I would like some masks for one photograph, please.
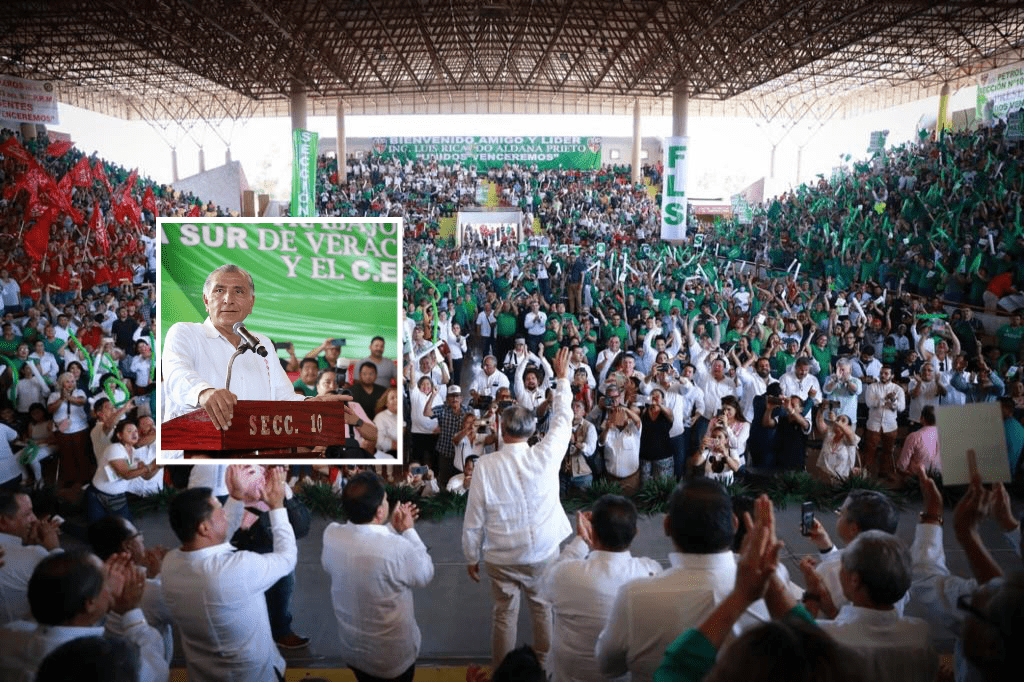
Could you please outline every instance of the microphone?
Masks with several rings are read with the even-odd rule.
[[[266,349],[255,335],[248,331],[243,324],[243,322],[239,321],[233,325],[232,329],[234,333],[241,337],[242,341],[249,348],[261,356],[266,357],[268,353]]]

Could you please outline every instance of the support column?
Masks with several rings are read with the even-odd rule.
[[[684,78],[677,84],[673,90],[672,103],[672,137],[682,137],[687,135],[688,101],[688,96],[689,80]]]
[[[293,81],[290,100],[290,108],[291,114],[292,130],[300,129],[307,130],[307,101],[305,89],[299,81]]]
[[[640,183],[641,173],[641,147],[640,124],[640,113],[639,98],[634,98],[633,136],[632,165],[631,172],[631,180],[634,185]]]
[[[205,164],[205,155],[204,150],[201,146],[199,149],[199,172],[202,173],[206,171]]]
[[[230,147],[227,147],[225,151],[225,165],[231,164],[232,160]]]
[[[172,148],[171,152],[172,174],[172,182],[176,182],[179,180],[178,165],[176,149]]]
[[[776,156],[777,144],[773,144],[771,151],[770,159],[769,178],[774,180],[775,176],[775,160]]]
[[[804,146],[799,146],[797,150],[796,169],[796,176],[794,186],[799,186],[800,182],[801,172],[802,168],[802,155]]]
[[[936,140],[941,139],[944,134],[952,128],[951,118],[948,105],[949,103],[949,97],[951,90],[949,83],[944,83],[940,92],[939,107],[936,124]]]
[[[338,172],[339,184],[343,185],[346,183],[347,171],[347,143],[345,135],[344,102],[342,98],[338,98],[336,114],[337,138],[337,150]]]

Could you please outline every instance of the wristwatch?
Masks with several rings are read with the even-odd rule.
[[[354,425],[353,423],[353,428],[358,428],[364,425],[365,421],[360,418],[359,417],[357,421]]]

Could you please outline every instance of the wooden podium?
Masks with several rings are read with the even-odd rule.
[[[183,450],[185,458],[201,455],[216,458],[267,456],[278,458],[308,458],[317,456],[307,452],[296,453],[295,449],[344,444],[346,432],[344,417],[344,403],[315,401],[238,401],[235,406],[231,427],[223,431],[215,428],[205,410],[199,409],[163,423],[161,427],[160,450]]]

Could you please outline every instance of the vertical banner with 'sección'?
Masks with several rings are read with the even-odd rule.
[[[318,133],[297,129],[293,131],[293,164],[292,191],[290,213],[291,217],[315,217],[315,189],[318,143]]]
[[[686,230],[687,199],[686,194],[688,137],[668,137],[665,146],[664,183],[662,198],[662,215],[661,238],[665,240],[686,240]]]

